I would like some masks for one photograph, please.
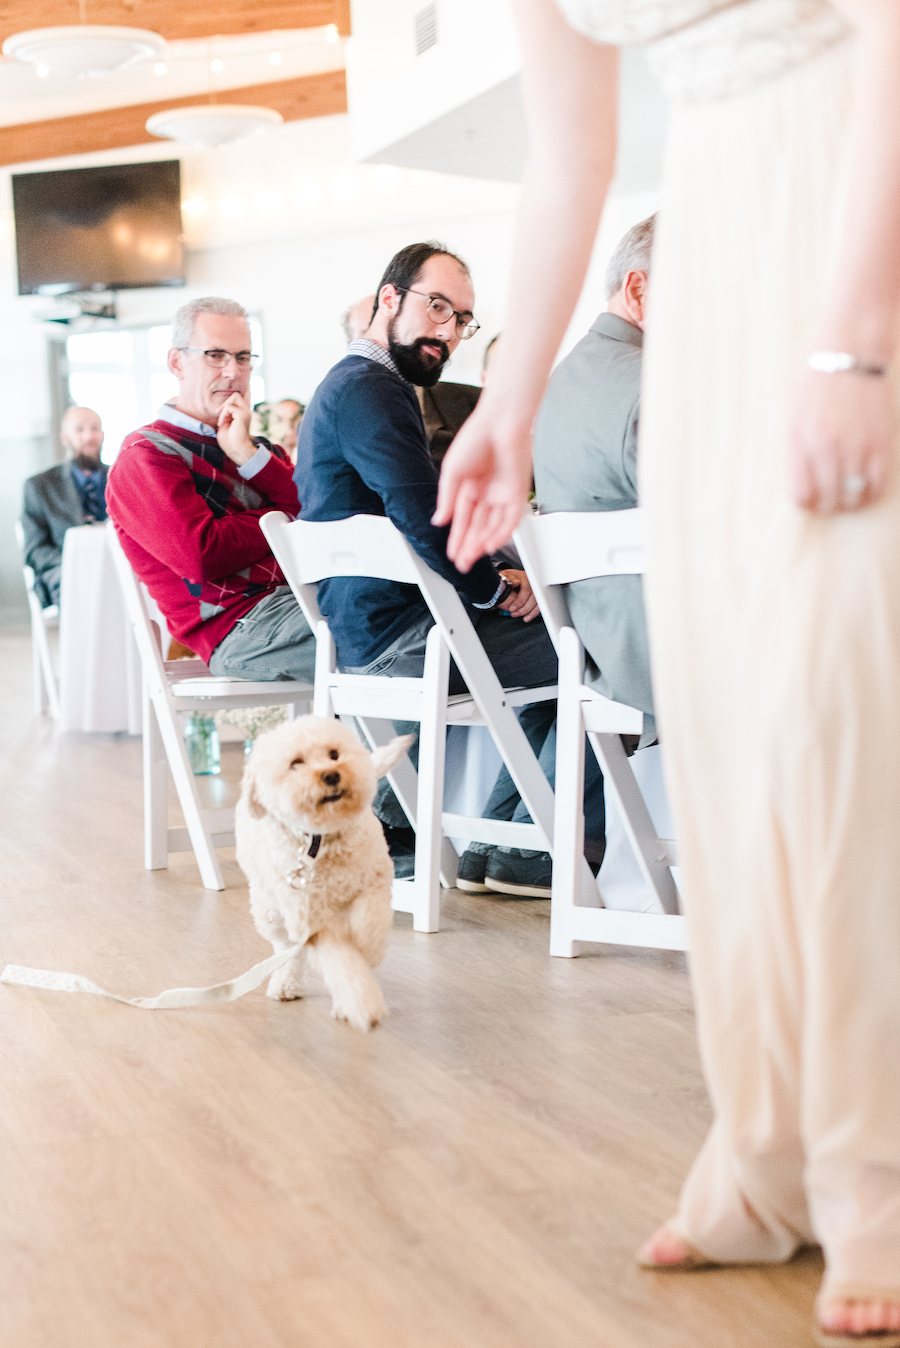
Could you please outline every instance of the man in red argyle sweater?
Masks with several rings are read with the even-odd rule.
[[[247,312],[235,301],[213,297],[195,300],[181,307],[175,315],[168,367],[180,383],[178,397],[161,408],[154,421],[127,436],[108,476],[107,508],[132,568],[156,600],[174,636],[205,659],[213,673],[264,680],[291,679],[314,681],[315,640],[258,526],[261,515],[276,508],[295,518],[300,509],[289,458],[282,448],[249,435],[251,410],[247,396],[253,361]]]

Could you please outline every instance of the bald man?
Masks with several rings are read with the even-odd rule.
[[[375,295],[371,294],[361,299],[347,309],[341,317],[341,322],[348,344],[364,336],[372,320],[375,303]]]
[[[68,528],[107,520],[105,494],[107,470],[100,457],[103,440],[101,420],[94,410],[82,407],[69,407],[61,420],[60,437],[66,453],[66,461],[28,479],[24,484],[22,522],[25,539],[25,561],[35,572],[35,589],[43,606],[58,604],[64,535]]]

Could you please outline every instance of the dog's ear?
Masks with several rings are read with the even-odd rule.
[[[409,747],[413,744],[415,738],[412,734],[395,738],[390,743],[375,750],[371,756],[376,777],[383,777],[394,764],[398,762]]]
[[[267,811],[260,801],[256,791],[256,776],[251,764],[244,769],[242,784],[242,797],[246,802],[248,811],[252,818],[259,820],[266,816]]]

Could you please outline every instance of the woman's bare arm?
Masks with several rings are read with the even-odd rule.
[[[615,161],[617,74],[617,51],[576,34],[566,23],[553,0],[515,0],[524,60],[523,87],[529,131],[529,155],[518,214],[507,312],[491,382],[443,461],[436,523],[453,521],[447,550],[460,569],[468,569],[479,556],[502,545],[519,522],[531,476],[531,429],[557,352],[581,290]]]
[[[869,364],[888,365],[895,355],[900,324],[900,5],[897,0],[837,0],[838,6],[857,28],[856,74],[846,220],[829,303],[815,343],[818,350],[846,352]],[[801,387],[793,427],[791,471],[793,495],[799,506],[825,513],[871,504],[882,496],[894,453],[896,392],[884,378],[853,372],[831,374],[810,372]],[[848,489],[848,479],[866,482],[861,492]]]

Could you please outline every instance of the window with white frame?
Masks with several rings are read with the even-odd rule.
[[[90,407],[100,415],[105,437],[102,455],[105,462],[112,463],[125,436],[153,419],[162,404],[178,393],[178,383],[167,368],[167,354],[171,344],[171,324],[72,334],[66,343],[69,399],[76,405]],[[250,380],[250,400],[253,405],[265,399],[262,333],[260,320],[250,317],[252,349],[260,356]]]

